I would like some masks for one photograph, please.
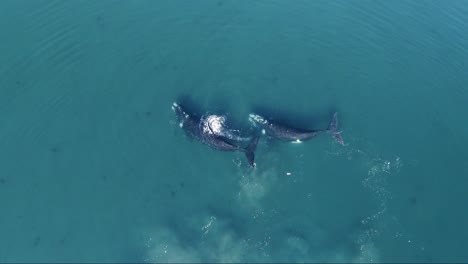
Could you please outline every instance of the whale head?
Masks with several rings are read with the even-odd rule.
[[[189,116],[183,109],[180,105],[175,102],[174,102],[171,107],[172,109],[176,114],[176,115],[179,120],[184,120],[189,118]]]
[[[255,125],[259,124],[263,125],[267,124],[267,120],[263,117],[259,115],[255,114],[249,114],[249,121],[253,123]]]
[[[171,107],[173,111],[177,113],[178,111],[182,111],[180,106],[175,102],[174,101]]]

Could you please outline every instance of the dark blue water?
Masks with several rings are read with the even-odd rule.
[[[23,1],[5,0],[0,2],[0,262],[332,262],[468,262],[468,215],[466,207],[468,125],[466,121],[468,96],[468,3],[464,1],[144,1]],[[325,135],[299,145],[261,140],[256,151],[257,169],[249,169],[242,153],[218,152],[184,135],[171,108],[172,102],[187,97],[198,111],[224,114],[239,127],[249,128],[248,114],[260,110],[304,128],[326,128],[332,112],[337,110],[346,145],[342,147]]]

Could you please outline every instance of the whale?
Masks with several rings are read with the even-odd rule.
[[[311,130],[292,127],[288,125],[266,118],[258,114],[253,113],[249,114],[249,119],[252,124],[257,127],[261,129],[261,133],[271,138],[283,141],[295,143],[300,143],[311,139],[322,134],[330,134],[335,141],[340,145],[344,145],[344,141],[341,135],[341,131],[337,131],[338,127],[338,116],[336,112],[333,115],[331,120],[327,129],[321,130]]]
[[[240,142],[244,141],[245,142],[253,140],[252,136],[242,136],[240,130],[234,129],[229,128],[226,122],[227,117],[224,115],[212,114],[208,114],[201,117],[201,125],[204,130],[204,132],[229,139],[235,141]]]
[[[225,136],[223,132],[217,131],[221,128],[215,126],[218,125],[211,120],[202,117],[198,117],[195,113],[190,113],[180,104],[175,101],[172,105],[172,109],[175,113],[179,123],[179,125],[189,136],[210,147],[219,151],[236,152],[244,152],[248,162],[251,167],[256,167],[255,158],[255,154],[254,154],[259,138],[258,136],[254,137],[248,144],[246,147],[242,147],[239,142]],[[224,125],[224,123],[220,124]]]

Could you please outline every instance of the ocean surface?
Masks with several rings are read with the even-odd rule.
[[[109,1],[1,0],[0,11],[0,262],[425,262],[468,262],[468,164],[468,1],[403,1],[365,0],[339,1],[285,0],[231,1],[226,0],[180,1]],[[195,112],[225,114],[232,127],[250,132],[249,113],[261,112],[304,129],[325,129],[335,110],[346,146],[339,145],[327,134],[297,145],[260,138],[256,153],[256,169],[250,169],[242,152],[218,152],[184,134],[170,105],[181,100],[188,101]]]

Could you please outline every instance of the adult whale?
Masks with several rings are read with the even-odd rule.
[[[218,134],[214,133],[213,129],[210,123],[206,122],[202,119],[193,114],[188,113],[180,104],[173,102],[172,108],[176,114],[177,118],[179,122],[179,126],[184,129],[185,132],[199,141],[217,150],[224,151],[235,151],[244,152],[247,158],[248,162],[251,167],[257,167],[254,161],[255,157],[254,152],[256,148],[258,141],[258,137],[254,137],[250,142],[246,148],[242,147],[236,144],[231,140]]]
[[[328,129],[322,130],[310,130],[294,128],[281,123],[269,120],[260,115],[256,114],[250,114],[249,119],[254,125],[262,129],[262,133],[279,140],[297,143],[308,140],[322,134],[327,133],[331,135],[339,144],[344,145],[344,140],[340,134],[337,130],[338,124],[338,120],[337,113],[334,113],[331,121],[329,125]]]
[[[202,125],[204,132],[219,136],[227,139],[231,141],[240,142],[244,142],[250,141],[254,138],[251,136],[246,137],[242,135],[240,130],[236,129],[231,129],[226,123],[227,116],[223,115],[209,114],[202,117],[200,125]]]

